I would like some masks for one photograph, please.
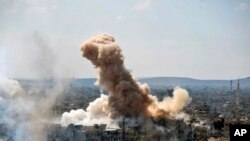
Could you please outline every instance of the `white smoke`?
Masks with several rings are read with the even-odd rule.
[[[206,120],[200,120],[200,121],[193,123],[192,124],[193,127],[197,127],[204,128],[208,130],[212,129],[211,128],[211,127],[207,122]]]
[[[1,97],[4,97],[0,105],[1,110],[2,109],[0,117],[0,123],[2,124],[6,124],[12,128],[17,127],[14,133],[9,133],[13,135],[14,140],[19,141],[21,141],[21,138],[25,138],[26,134],[24,131],[28,131],[28,125],[27,121],[30,109],[31,108],[32,108],[34,103],[28,100],[24,97],[24,91],[21,87],[17,81],[3,77],[0,77],[0,85]]]
[[[186,123],[189,123],[190,121],[190,115],[186,113],[182,112],[179,113],[175,115],[177,116],[175,118],[178,120],[182,120]]]
[[[44,84],[40,83],[40,82],[31,88],[25,90],[17,80],[9,78],[5,75],[8,70],[8,64],[12,60],[8,60],[6,56],[11,55],[8,53],[0,53],[0,112],[0,123],[8,126],[11,130],[5,132],[7,133],[6,140],[24,141],[43,141],[45,137],[44,136],[44,122],[50,122],[52,117],[52,108],[58,95],[62,94],[69,82],[58,81],[58,82],[55,81],[53,86],[48,87],[44,87]],[[38,51],[38,55],[32,55],[27,62],[33,61],[35,65],[29,65],[29,67],[36,70],[36,74],[40,79],[45,80],[54,78],[54,63],[56,60],[53,52],[50,48],[45,39],[40,34],[33,35],[34,43],[33,49]],[[27,52],[28,55],[31,50],[24,50],[27,48],[23,48],[22,52]],[[7,49],[1,46],[1,50],[6,51]]]
[[[12,97],[20,95],[24,93],[24,91],[21,87],[17,81],[10,79],[7,78],[0,75],[0,91],[1,89],[4,93],[8,94],[9,97]]]
[[[84,125],[103,124],[109,124],[111,123],[111,119],[108,118],[109,109],[108,102],[108,96],[101,94],[101,96],[94,101],[89,103],[89,105],[86,110],[86,111],[82,109],[74,110],[69,111],[71,112],[67,112],[63,113],[62,117],[60,121],[63,126],[66,126],[72,123],[78,125]]]

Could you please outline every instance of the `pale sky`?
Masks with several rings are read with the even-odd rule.
[[[0,73],[9,77],[28,78],[61,77],[96,77],[96,72],[92,65],[88,60],[81,57],[80,46],[84,40],[99,33],[108,33],[113,35],[123,51],[125,58],[125,66],[137,77],[165,76],[188,77],[200,79],[234,79],[238,77],[246,77],[250,75],[250,0],[137,0],[0,0]]]

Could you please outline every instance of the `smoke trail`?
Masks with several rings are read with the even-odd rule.
[[[38,74],[36,74],[38,78],[43,79],[50,79],[55,77],[56,76],[55,69],[56,62],[57,60],[55,52],[52,49],[49,44],[49,40],[46,37],[46,36],[38,32],[36,32],[32,35],[33,45],[33,52],[28,53],[31,54],[35,54],[35,55],[32,59],[31,65],[34,70],[33,71]],[[49,65],[48,63],[49,61]]]
[[[33,61],[35,65],[29,64],[29,68],[34,69],[37,76],[44,81],[33,81],[38,83],[33,84],[31,88],[25,89],[17,80],[11,79],[5,76],[5,71],[9,71],[6,65],[11,62],[5,56],[10,54],[0,54],[0,68],[4,68],[4,70],[0,69],[0,128],[5,125],[9,130],[5,131],[3,140],[28,141],[40,141],[45,140],[44,123],[50,122],[52,118],[52,108],[54,104],[57,97],[62,94],[68,84],[68,81],[47,81],[47,79],[54,78],[54,63],[56,59],[51,49],[46,42],[46,40],[39,34],[35,34],[33,37],[34,41],[34,45],[32,49],[37,50],[39,54],[35,56],[31,54],[33,53],[28,49],[23,49],[24,54],[32,57],[24,63]],[[4,46],[2,49],[5,50]],[[1,135],[0,138],[1,141]]]

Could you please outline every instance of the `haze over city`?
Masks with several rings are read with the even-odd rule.
[[[126,67],[131,70],[134,76],[139,77],[166,76],[173,76],[188,77],[200,79],[235,79],[238,77],[246,77],[250,76],[249,47],[250,43],[249,39],[250,33],[250,1],[239,1],[229,0],[225,1],[210,0],[212,1],[202,0],[167,1],[161,0],[117,1],[113,0],[103,1],[90,0],[78,1],[54,1],[44,0],[40,1],[24,0],[16,0],[12,1],[4,0],[0,0],[0,16],[1,20],[0,27],[0,54],[1,74],[13,78],[22,78],[79,77],[96,77],[95,70],[89,61],[81,57],[80,48],[81,43],[86,39],[99,33],[109,33],[115,36],[124,54]]]

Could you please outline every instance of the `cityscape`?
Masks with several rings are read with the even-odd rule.
[[[90,141],[94,140],[101,141],[122,141],[151,140],[181,140],[185,141],[198,140],[229,140],[229,124],[249,124],[250,120],[249,121],[250,110],[248,109],[250,102],[249,94],[250,90],[247,86],[250,82],[249,78],[242,79],[228,80],[221,82],[221,86],[215,87],[209,85],[209,82],[199,80],[204,86],[190,86],[187,82],[183,81],[188,78],[179,78],[164,77],[160,78],[144,78],[139,80],[143,82],[147,82],[152,85],[151,88],[153,94],[160,98],[167,96],[173,96],[171,86],[157,84],[164,84],[163,81],[176,79],[174,80],[185,85],[192,99],[190,103],[183,110],[188,116],[179,120],[173,119],[150,119],[148,127],[145,127],[145,120],[141,126],[139,119],[122,118],[117,121],[118,126],[114,127],[108,127],[107,124],[99,124],[87,125],[85,126],[81,124],[78,125],[70,124],[66,126],[61,126],[60,119],[55,117],[60,117],[65,111],[69,112],[71,109],[87,109],[88,103],[99,97],[101,91],[93,83],[97,79],[74,79],[60,80],[63,81],[67,81],[67,87],[61,95],[60,97],[57,97],[51,111],[47,114],[56,119],[52,122],[43,122],[41,123],[44,129],[43,134],[43,141]],[[55,80],[50,80],[41,82],[33,80],[18,80],[22,87],[27,90],[33,87],[39,87],[41,94],[44,88],[50,88],[59,83]],[[8,141],[15,140],[14,134],[17,133],[15,126],[2,122],[0,128],[0,137],[4,140]],[[241,88],[241,81],[243,86]]]

